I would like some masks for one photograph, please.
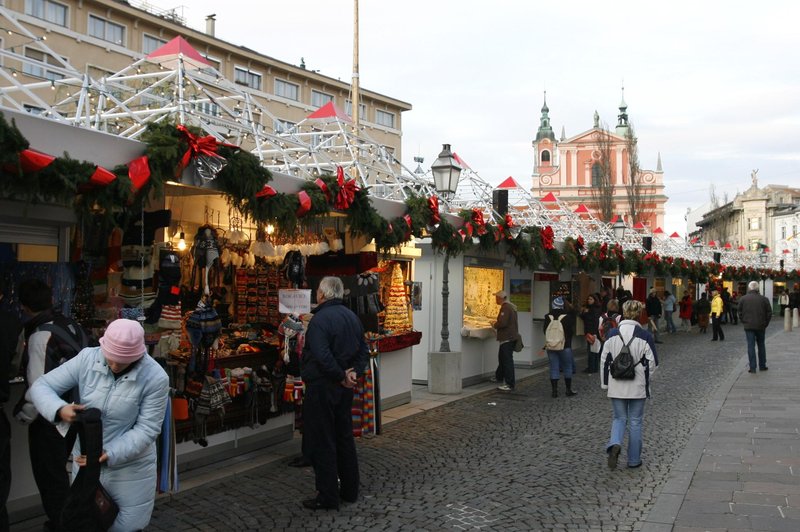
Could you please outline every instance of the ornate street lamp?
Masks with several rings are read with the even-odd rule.
[[[443,144],[443,149],[431,167],[435,188],[445,199],[450,200],[456,192],[462,168],[457,162],[450,149],[450,144]],[[442,306],[443,312],[440,352],[450,352],[449,339],[448,309],[449,289],[448,283],[449,271],[449,250],[445,250],[443,271]]]

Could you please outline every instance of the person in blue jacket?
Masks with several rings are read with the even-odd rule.
[[[119,507],[119,513],[110,531],[129,531],[143,529],[148,525],[154,505],[157,473],[156,439],[160,433],[166,410],[169,387],[168,376],[159,364],[147,354],[142,326],[134,320],[119,319],[110,323],[98,347],[85,348],[74,357],[36,380],[30,391],[35,407],[44,418],[58,425],[60,431],[65,434],[69,424],[75,420],[77,411],[92,407],[101,409],[103,428],[103,452],[100,458],[102,466],[100,481]],[[73,451],[73,477],[81,466],[86,465],[86,456],[81,456],[77,441]],[[79,403],[67,403],[59,396],[77,386],[79,394]]]
[[[352,428],[352,414],[353,390],[358,376],[364,373],[369,354],[361,321],[343,302],[344,287],[338,277],[323,277],[316,292],[317,304],[307,328],[303,352],[301,376],[306,387],[303,406],[304,426],[304,453],[314,468],[317,496],[303,501],[303,506],[310,509],[338,509],[340,501],[353,502],[357,501],[360,480],[357,455]]]

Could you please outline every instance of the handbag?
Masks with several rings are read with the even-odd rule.
[[[521,335],[518,334],[513,347],[514,352],[521,352],[524,347],[523,341]]]

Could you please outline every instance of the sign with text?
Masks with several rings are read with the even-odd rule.
[[[292,314],[299,315],[309,313],[311,309],[311,289],[280,289],[278,292],[279,312],[285,314]]]

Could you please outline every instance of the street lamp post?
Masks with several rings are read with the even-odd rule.
[[[459,394],[462,390],[461,352],[450,351],[448,318],[449,310],[449,288],[448,283],[450,250],[445,250],[442,279],[442,317],[441,344],[439,352],[428,352],[428,388],[431,393],[438,394]],[[461,168],[451,150],[449,144],[444,144],[441,152],[431,168],[437,193],[444,199],[443,205],[450,201],[454,195],[458,186]]]
[[[621,246],[624,239],[625,234],[626,230],[626,226],[621,216],[618,216],[616,221],[612,226],[612,230],[617,243]],[[621,263],[618,267],[618,288],[622,287],[622,266]]]
[[[462,169],[451,152],[450,144],[443,144],[443,149],[431,167],[435,187],[438,193],[447,199],[453,198],[458,186],[458,182]],[[443,268],[442,297],[443,318],[442,323],[440,352],[450,352],[448,315],[449,309],[449,250],[446,249]]]

